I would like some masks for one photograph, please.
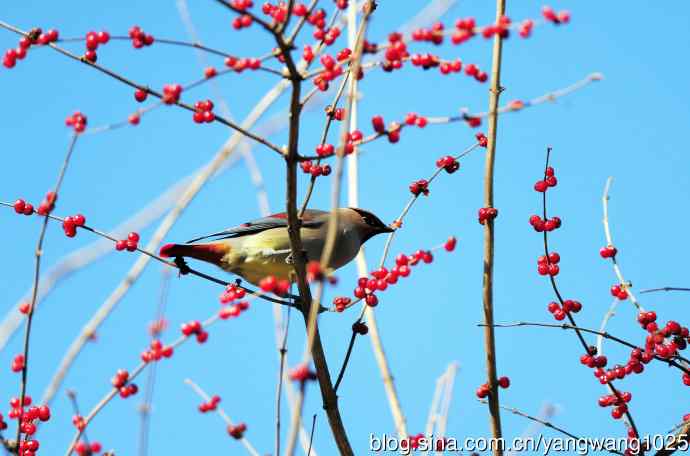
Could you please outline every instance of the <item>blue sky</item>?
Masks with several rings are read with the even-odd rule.
[[[612,268],[597,255],[604,242],[600,199],[606,178],[612,175],[611,224],[624,274],[637,289],[669,285],[688,286],[685,202],[690,198],[687,128],[690,112],[686,89],[689,5],[675,1],[673,8],[598,2],[559,2],[551,6],[572,11],[571,25],[538,27],[529,41],[510,37],[504,48],[503,100],[527,99],[570,84],[597,70],[606,79],[559,101],[500,118],[496,170],[496,321],[551,321],[545,305],[553,298],[547,281],[534,272],[542,241],[526,222],[541,202],[531,187],[542,171],[546,145],[551,145],[559,184],[550,194],[550,212],[563,218],[563,228],[553,233],[550,246],[561,254],[560,290],[585,305],[577,320],[584,327],[598,327],[611,301],[608,289],[615,280]],[[473,152],[453,176],[441,175],[428,197],[415,206],[393,247],[394,254],[428,248],[455,234],[461,239],[455,254],[438,254],[434,264],[413,271],[414,279],[382,292],[376,313],[410,432],[422,432],[436,379],[453,360],[460,364],[447,433],[457,438],[488,436],[487,410],[473,397],[475,388],[485,381],[481,321],[482,228],[475,220],[482,202],[483,155]],[[181,380],[190,376],[210,392],[220,394],[230,417],[248,423],[248,435],[261,453],[273,451],[274,380],[277,368],[270,306],[257,303],[239,320],[217,325],[206,346],[186,345],[158,370],[151,430],[151,455],[218,450],[236,454],[243,450],[226,435],[219,418],[196,413],[197,398]],[[0,170],[0,200],[22,197],[37,203],[52,185],[69,140],[63,118],[77,108],[88,115],[91,126],[122,120],[136,108],[131,89],[46,49],[34,51],[11,71],[0,71],[5,114],[1,128],[5,152]],[[227,138],[229,130],[218,124],[198,126],[182,110],[162,109],[144,117],[139,126],[86,137],[79,142],[60,197],[57,214],[85,213],[90,224],[103,229],[114,227],[182,177],[204,164]],[[534,414],[547,402],[559,405],[554,422],[581,436],[624,436],[624,428],[595,403],[605,390],[578,361],[580,353],[574,334],[543,328],[518,328],[497,330],[498,373],[512,377],[512,386],[500,396],[506,404]],[[118,283],[136,257],[115,252],[63,282],[36,313],[28,392],[38,398],[73,337]],[[390,222],[407,201],[407,183],[431,174],[437,157],[457,153],[473,142],[474,130],[455,124],[404,131],[400,144],[371,143],[361,161],[361,204]],[[133,367],[147,342],[146,326],[154,315],[162,270],[153,262],[98,333],[98,341],[86,348],[64,383],[77,390],[82,408],[89,409],[106,392],[115,369]],[[49,2],[5,2],[0,19],[26,29],[39,25],[58,28],[62,36],[80,36],[93,29],[122,35],[134,23],[158,37],[188,39],[174,2]],[[400,73],[373,72],[362,84],[361,119],[366,133],[371,115],[400,120],[409,110],[432,116],[487,109],[487,87],[462,76],[445,76],[408,67]],[[359,340],[340,393],[341,409],[355,452],[365,455],[369,433],[391,433],[394,427],[368,340]],[[183,215],[166,240],[183,240],[259,216],[255,193],[244,165],[237,165],[209,184]],[[159,45],[135,52],[127,42],[111,42],[99,54],[99,62],[153,87],[198,79],[202,67],[193,51]],[[643,375],[626,379],[619,387],[633,393],[631,409],[643,433],[665,433],[689,411],[680,398],[686,393],[677,373],[653,363]],[[0,285],[4,291],[0,311],[6,314],[30,285],[39,219],[22,218],[5,209],[0,215],[6,242]],[[230,28],[231,15],[213,2],[193,2],[190,11],[203,42],[239,55],[260,55],[273,45],[257,29],[238,33]],[[135,454],[138,433],[137,398],[112,402],[89,428],[89,435],[121,454]],[[172,280],[167,314],[173,339],[180,323],[216,312],[218,287],[187,277]],[[242,118],[275,79],[267,73],[247,73],[220,78],[217,86],[237,119]],[[38,434],[45,452],[63,452],[72,433],[70,407],[63,390],[54,403],[54,419]],[[355,312],[323,317],[322,334],[332,371],[341,364]],[[420,9],[422,2],[381,2],[368,34],[376,42]],[[255,147],[272,209],[280,210],[284,200],[283,165],[273,152]],[[94,239],[87,232],[68,240],[54,223],[48,231],[45,266]],[[490,69],[490,42],[479,39],[458,47],[445,46],[437,52]],[[318,415],[315,447],[322,455],[335,453],[316,388],[309,389],[304,416]],[[661,320],[682,319],[686,294],[643,295],[642,304],[657,311]],[[612,332],[638,343],[644,340],[631,305],[623,302],[609,327]],[[492,2],[462,2],[449,11],[447,23],[468,14],[487,24],[494,16]],[[308,151],[317,143],[324,116],[317,110],[304,116],[303,147]],[[288,354],[292,365],[300,359],[303,347],[302,324],[294,313]],[[516,19],[538,16],[542,3],[508,2],[508,15]],[[18,378],[7,369],[0,376],[0,402],[18,393]],[[353,264],[339,272],[340,283],[328,297],[349,293],[357,276]],[[503,414],[505,435],[518,436],[528,424],[521,418]],[[314,207],[328,207],[330,178],[321,181],[314,199]],[[0,355],[0,366],[9,366],[21,343],[16,336]],[[606,343],[608,358],[624,363],[627,351]],[[0,49],[16,46],[16,35],[0,31]],[[367,245],[370,258],[378,258],[384,239],[374,239]],[[189,99],[218,98],[208,86],[197,89]],[[270,138],[277,143],[286,142],[284,131]],[[282,112],[286,98],[270,114]],[[145,242],[152,229],[141,231]]]

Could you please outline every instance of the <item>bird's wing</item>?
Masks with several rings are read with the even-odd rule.
[[[239,237],[259,233],[266,230],[277,228],[283,228],[287,227],[287,215],[284,213],[279,213],[244,223],[238,226],[229,228],[225,230],[193,239],[187,242],[187,244],[209,239],[219,240]],[[323,217],[318,217],[328,213],[320,210],[306,210],[302,219],[302,227],[313,228],[318,228],[327,220]]]

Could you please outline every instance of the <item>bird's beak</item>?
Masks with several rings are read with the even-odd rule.
[[[391,233],[395,231],[396,230],[389,226],[385,226],[387,227],[381,228],[381,233]]]

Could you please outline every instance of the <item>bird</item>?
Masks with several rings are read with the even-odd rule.
[[[284,212],[261,218],[218,232],[193,239],[184,244],[167,244],[161,247],[160,256],[166,258],[193,258],[213,264],[228,272],[235,274],[252,284],[259,285],[262,279],[272,275],[278,280],[294,281],[295,277],[287,228],[287,216]],[[351,207],[337,208],[338,224],[334,250],[327,268],[335,270],[349,263],[358,253],[362,245],[372,237],[384,233],[390,233],[395,230],[384,223],[375,215],[367,210]],[[307,260],[320,260],[327,236],[330,212],[321,210],[312,209],[304,211],[300,233]]]

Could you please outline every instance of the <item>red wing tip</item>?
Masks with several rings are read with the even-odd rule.
[[[171,254],[171,250],[173,250],[175,246],[175,244],[170,243],[161,247],[159,253],[161,257],[167,258],[172,256]]]

